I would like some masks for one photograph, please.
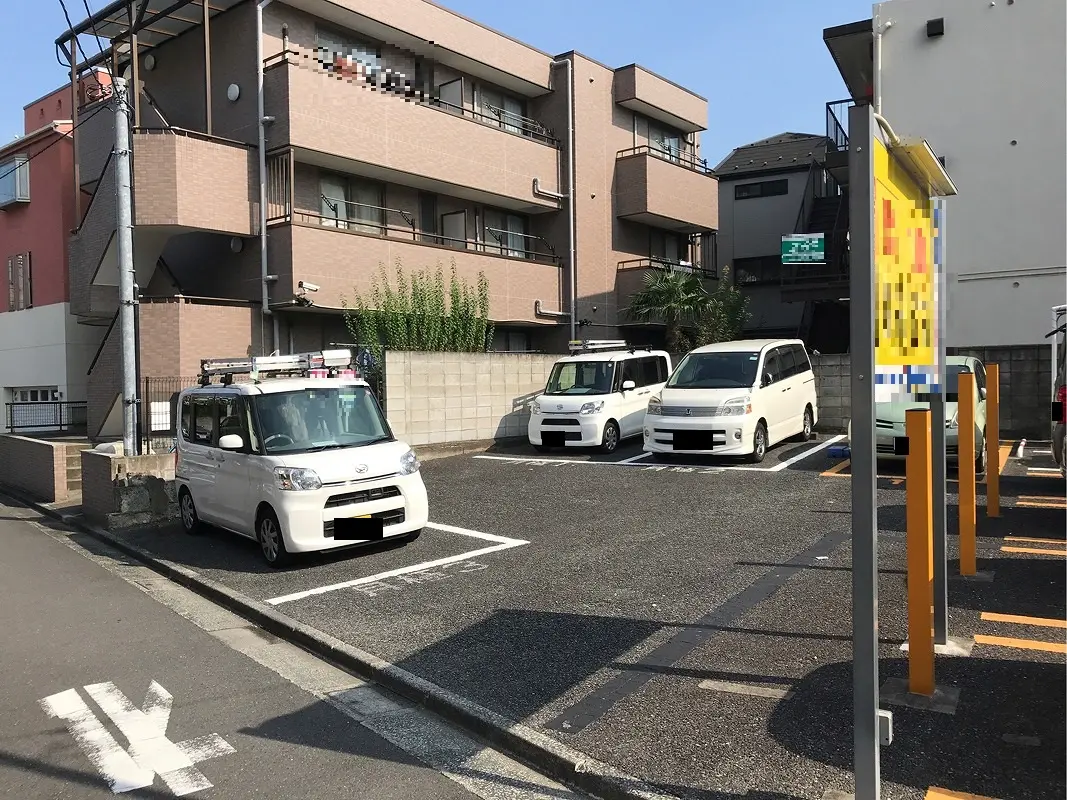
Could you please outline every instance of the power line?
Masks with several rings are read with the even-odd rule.
[[[101,56],[104,56],[104,50],[100,36],[98,32],[88,0],[83,0],[83,5],[86,11],[87,17],[98,46]],[[114,76],[108,63],[108,59],[105,57],[102,62],[110,78],[114,81]],[[64,1],[60,0],[61,4]]]
[[[46,146],[35,152],[17,165],[0,175],[0,181],[17,171],[24,164],[28,163],[38,156],[65,139],[66,137],[61,135]],[[84,118],[71,128],[71,133],[92,119],[99,113],[105,109],[111,107],[111,103],[106,103]]]

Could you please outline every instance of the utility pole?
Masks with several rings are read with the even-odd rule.
[[[131,152],[128,115],[129,109],[126,80],[115,75],[112,80],[114,98],[116,103],[114,156],[116,173],[117,215],[119,329],[121,344],[121,365],[123,420],[123,452],[126,456],[138,454],[138,444],[136,432],[137,401],[135,307],[137,300],[135,295],[131,174]]]

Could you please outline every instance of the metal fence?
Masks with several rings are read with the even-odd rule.
[[[41,432],[85,433],[87,425],[87,401],[39,401],[37,402],[12,402],[7,405],[7,417],[6,422],[8,430],[13,433],[34,431]]]

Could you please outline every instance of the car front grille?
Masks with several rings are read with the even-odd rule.
[[[398,486],[384,486],[330,496],[325,503],[325,508],[335,508],[402,496]]]

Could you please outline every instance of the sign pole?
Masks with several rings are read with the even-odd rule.
[[[947,469],[945,391],[946,371],[946,345],[945,314],[947,281],[945,277],[945,203],[937,199],[934,204],[935,226],[934,260],[937,304],[935,329],[937,334],[936,370],[937,390],[931,394],[932,428],[933,538],[933,584],[934,638],[935,644],[947,645],[948,640],[947,515]]]
[[[853,681],[854,721],[854,771],[856,800],[877,800],[880,796],[878,572],[878,536],[875,431],[875,361],[874,220],[873,109],[868,105],[856,105],[849,112],[850,293],[851,311],[851,482]]]

